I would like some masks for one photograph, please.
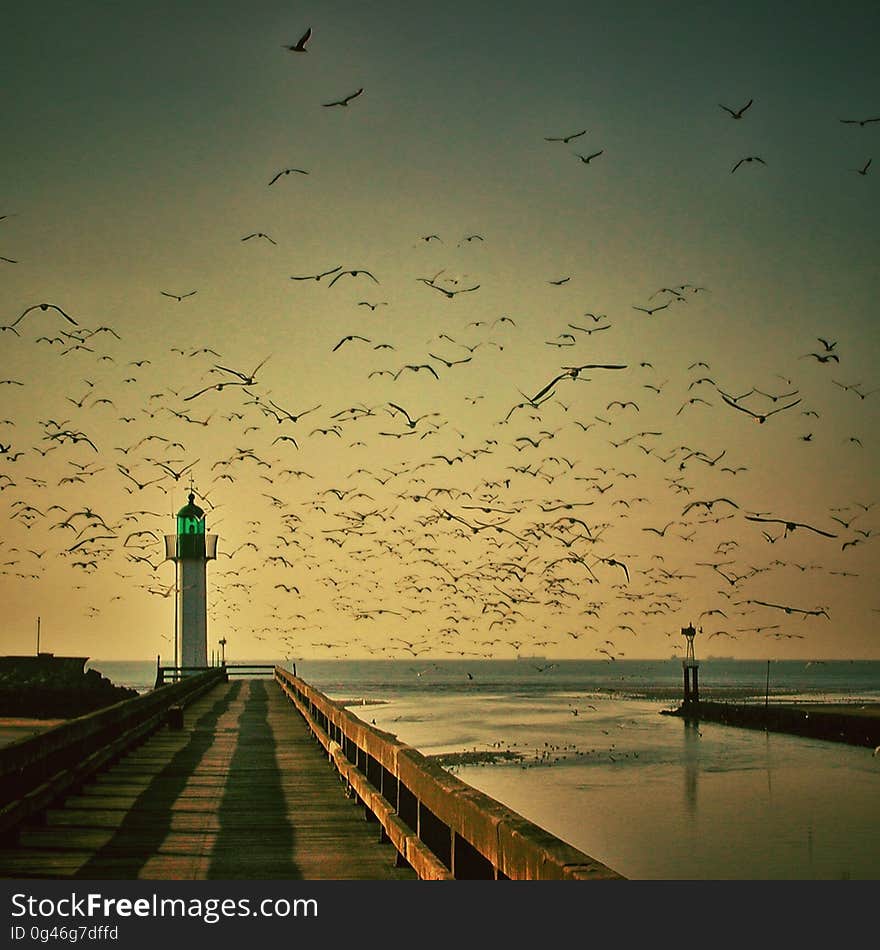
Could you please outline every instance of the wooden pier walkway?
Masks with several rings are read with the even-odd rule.
[[[363,811],[345,793],[345,786],[301,716],[294,714],[276,680],[238,679],[219,684],[185,708],[183,729],[163,727],[59,806],[44,812],[39,823],[29,822],[19,831],[17,843],[0,846],[0,878],[155,880],[415,880],[413,868],[397,865],[395,847],[380,838],[376,823],[366,822]]]

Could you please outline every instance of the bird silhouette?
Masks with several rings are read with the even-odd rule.
[[[324,277],[336,273],[341,270],[341,265],[338,266],[323,272],[316,274],[300,276],[291,276],[290,279],[299,281],[304,280],[312,280],[319,281]]]
[[[307,52],[306,46],[312,35],[312,30],[309,26],[296,43],[292,45],[285,45],[283,48],[293,52]]]
[[[758,156],[748,156],[738,160],[731,170],[731,173],[735,172],[743,163],[759,162],[760,163],[766,165],[766,163],[763,159]]]
[[[448,368],[452,368],[453,366],[469,362],[473,359],[471,356],[456,360],[450,360],[436,355],[432,353],[427,354],[432,358],[437,360],[442,363]]]
[[[719,390],[721,396],[725,403],[754,418],[758,423],[763,424],[772,415],[785,410],[792,408],[801,402],[800,398],[791,403],[777,407],[765,413],[758,413],[746,407],[741,405],[731,397]]]
[[[579,153],[575,153],[578,158],[585,164],[589,164],[592,160],[603,154],[604,150],[600,150],[588,155],[584,155]]]
[[[282,177],[293,173],[297,173],[305,175],[309,175],[308,171],[298,168],[287,168],[280,171],[269,181],[268,185],[271,186]]]
[[[170,293],[166,290],[160,290],[159,293],[164,297],[170,297],[180,303],[181,300],[184,300],[188,297],[192,297],[192,295],[199,292],[196,290],[192,290],[187,294],[174,294]]]
[[[372,341],[362,336],[355,334],[351,334],[344,337],[333,347],[332,352],[334,352],[347,342],[358,340],[369,343]]]
[[[470,292],[480,289],[480,285],[475,285],[471,287],[454,289],[445,288],[435,283],[431,280],[423,278],[418,278],[421,282],[425,283],[432,288],[444,294],[447,298],[451,299],[458,294]]]
[[[586,134],[586,129],[574,133],[557,137],[545,137],[545,141],[554,142],[562,142],[567,144],[574,139]]]
[[[747,520],[763,523],[776,523],[784,525],[783,538],[793,532],[798,528],[803,528],[810,531],[828,538],[835,538],[838,536],[807,524],[779,518],[768,517],[763,515],[745,515]]]
[[[652,314],[656,312],[668,308],[670,304],[668,302],[652,308],[647,308],[639,306],[633,305],[633,309],[643,312],[649,315],[654,315]]]
[[[363,86],[354,92],[338,100],[326,103],[322,103],[324,107],[341,106],[348,106],[348,103],[360,95],[364,92]]]
[[[724,497],[721,497],[710,500],[700,500],[691,502],[685,506],[682,512],[682,517],[695,507],[704,507],[710,512],[715,504],[723,502],[733,507],[738,509],[740,506],[730,499]]]
[[[859,175],[865,176],[873,160],[869,158],[866,163],[861,167],[863,168],[854,169]]]
[[[253,385],[255,382],[256,374],[261,367],[267,362],[270,357],[268,356],[258,364],[253,371],[248,374],[242,373],[236,370],[218,365],[215,365],[215,369],[221,370],[237,377],[246,385]]]
[[[56,311],[62,315],[67,321],[75,326],[80,326],[77,322],[59,306],[52,303],[39,303],[31,306],[25,309],[19,317],[8,327],[13,328],[26,316],[31,312],[35,310],[39,310],[45,312],[51,309]]]
[[[371,272],[361,269],[353,269],[338,272],[329,283],[327,287],[332,286],[340,279],[345,276],[351,276],[355,277],[360,276],[366,276],[378,284],[379,282]]]
[[[722,104],[719,104],[720,107],[731,115],[735,119],[741,119],[744,113],[753,103],[753,99],[750,99],[746,104],[739,109],[735,110],[728,107]]]
[[[663,528],[649,527],[643,527],[641,530],[655,533],[663,537],[670,526],[678,522],[668,522]]]
[[[175,469],[165,462],[157,461],[154,464],[161,468],[170,475],[175,481],[179,481],[181,477],[201,460],[197,459],[193,462],[188,464],[182,469]]]
[[[268,241],[274,245],[277,245],[277,242],[268,235],[262,232],[255,232],[242,237],[241,240],[243,243],[254,238],[262,238]]]
[[[756,604],[782,610],[787,614],[798,613],[806,615],[821,616],[825,616],[827,620],[830,618],[826,610],[821,608],[813,609],[807,609],[773,603],[755,599],[749,599],[748,603]]]
[[[814,353],[803,354],[801,358],[807,358],[811,357],[816,359],[819,363],[826,363],[832,361],[839,363],[840,361],[838,355],[832,352],[818,354]]]
[[[396,380],[406,369],[414,372],[418,372],[423,369],[429,371],[435,378],[440,379],[434,368],[429,364],[406,364],[393,374],[393,378]]]
[[[606,330],[611,328],[611,324],[610,324],[589,328],[569,323],[568,326],[572,329],[580,331],[590,335],[595,332]]]

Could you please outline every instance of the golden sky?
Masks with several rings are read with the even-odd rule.
[[[792,17],[756,4],[479,4],[258,3],[160,4],[144,10],[55,2],[7,13],[2,65],[4,144],[0,157],[0,563],[4,653],[31,653],[39,616],[43,649],[104,659],[171,658],[173,569],[159,543],[192,484],[221,552],[209,572],[209,649],[226,636],[228,657],[514,657],[518,652],[587,659],[664,657],[681,650],[681,626],[702,626],[697,653],[762,658],[876,658],[878,611],[878,205],[880,82],[872,47],[880,22],[876,6],[816,4]]]

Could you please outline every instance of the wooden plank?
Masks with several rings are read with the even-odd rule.
[[[0,878],[169,879],[319,879],[410,880],[418,877],[411,867],[396,867],[394,846],[379,840],[376,824],[366,822],[363,811],[353,803],[325,753],[273,680],[238,679],[218,686],[186,708],[182,730],[161,729],[121,761],[42,816],[42,822],[22,828],[17,844],[0,848]]]

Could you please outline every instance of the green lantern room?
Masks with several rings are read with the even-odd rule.
[[[188,497],[188,503],[177,512],[177,557],[185,558],[196,557],[205,558],[205,511],[195,504],[195,495],[191,492]]]

